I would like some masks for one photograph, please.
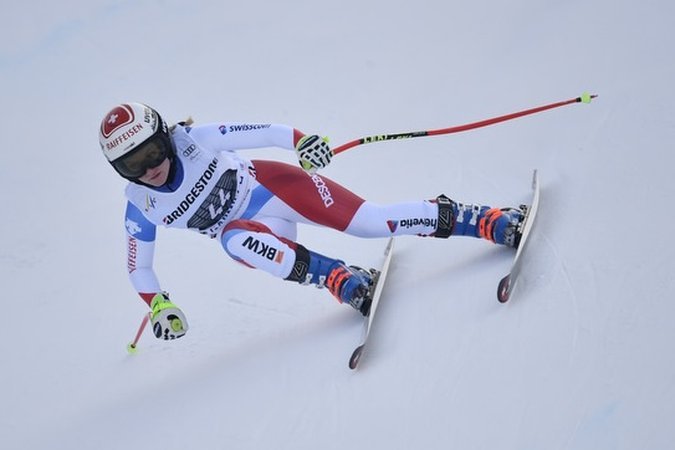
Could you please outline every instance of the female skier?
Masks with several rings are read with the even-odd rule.
[[[363,199],[333,181],[318,175],[316,171],[327,166],[333,154],[326,140],[316,135],[306,135],[294,128],[279,124],[220,123],[195,126],[182,122],[170,128],[154,108],[138,103],[119,104],[105,115],[100,127],[99,141],[104,155],[117,173],[129,181],[125,193],[128,200],[125,221],[127,235],[128,271],[131,283],[150,308],[154,334],[162,340],[183,337],[189,328],[185,316],[162,289],[153,269],[156,226],[190,229],[218,239],[226,252],[236,261],[289,281],[326,287],[339,302],[348,304],[365,315],[369,314],[372,278],[370,272],[309,250],[296,241],[298,223],[324,226],[359,237],[374,238],[404,235],[432,236],[442,238],[457,235],[483,238],[502,245],[517,247],[520,239],[518,225],[523,219],[523,211],[513,208],[500,209],[459,203],[441,195],[434,199],[388,205],[378,205]],[[274,161],[244,159],[236,150],[277,146],[297,152],[300,168]]]

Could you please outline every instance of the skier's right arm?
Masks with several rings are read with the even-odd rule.
[[[187,331],[188,325],[184,315],[180,309],[170,301],[167,293],[162,290],[153,268],[154,251],[156,232],[156,226],[147,219],[136,206],[128,201],[125,219],[125,225],[127,236],[127,265],[130,281],[140,296],[152,310],[151,319],[154,334],[157,338],[166,340],[182,337]]]
[[[153,297],[162,290],[153,268],[154,253],[156,232],[156,226],[147,219],[136,206],[128,202],[126,211],[125,222],[127,245],[127,267],[130,281],[143,300],[149,305]]]

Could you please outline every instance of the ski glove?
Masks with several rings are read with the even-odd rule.
[[[330,163],[333,153],[326,139],[316,135],[308,135],[301,138],[296,145],[296,152],[301,167],[310,174],[314,174],[317,170],[325,167]]]
[[[179,338],[185,335],[189,327],[185,316],[179,308],[169,300],[168,293],[157,293],[153,298],[150,305],[152,310],[151,317],[151,321],[154,334],[158,339],[171,340]]]

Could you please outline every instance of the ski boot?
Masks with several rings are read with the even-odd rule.
[[[356,266],[347,266],[341,263],[331,271],[326,281],[326,285],[331,293],[342,303],[347,303],[355,309],[359,311],[364,316],[368,316],[372,300],[372,286],[374,286],[374,277],[372,273]]]
[[[524,209],[514,208],[492,208],[486,211],[479,220],[479,236],[493,242],[518,249],[522,235],[522,226],[525,216],[524,207],[520,207]]]
[[[343,261],[330,258],[308,250],[297,243],[296,254],[296,260],[292,273],[285,279],[303,284],[312,284],[320,288],[327,287],[331,293],[339,302],[348,304],[365,316],[368,315],[372,301],[372,287],[374,283],[374,274],[370,272],[355,266],[347,266]]]
[[[452,235],[459,236],[469,236],[483,238],[498,244],[518,248],[522,234],[522,225],[526,212],[526,207],[522,204],[520,208],[491,208],[486,206],[458,203],[442,195],[436,199],[439,210],[438,228],[434,235],[437,237],[446,238]]]

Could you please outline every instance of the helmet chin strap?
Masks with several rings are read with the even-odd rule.
[[[175,190],[177,186],[173,189],[170,188],[174,183],[180,162],[179,162],[177,157],[175,153],[169,157],[170,161],[170,167],[166,182],[163,184],[171,190]]]

